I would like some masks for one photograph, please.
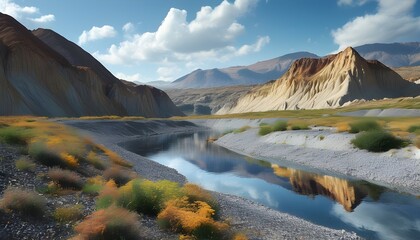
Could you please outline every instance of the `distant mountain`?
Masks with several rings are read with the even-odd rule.
[[[352,48],[349,48],[337,54],[318,59],[304,58],[295,61],[287,72],[282,77],[277,80],[255,88],[251,91],[242,97],[233,105],[225,106],[216,113],[219,114],[253,112],[276,110],[313,109],[328,108],[335,108],[358,99],[363,99],[367,100],[420,95],[420,86],[404,79],[391,69],[376,60],[368,61],[363,58]]]
[[[207,88],[240,85],[251,85],[264,83],[268,81],[276,79],[283,75],[295,60],[305,57],[317,58],[318,56],[314,54],[306,52],[296,52],[298,53],[293,53],[269,60],[260,62],[247,66],[241,66],[218,69],[203,70],[199,69],[176,80],[171,84],[170,88]]]
[[[86,115],[128,115],[152,117],[165,117],[182,114],[163,91],[149,86],[141,86],[131,87],[126,85],[116,78],[92,56],[76,45],[51,30],[41,29],[31,32],[13,18],[4,14],[0,14],[0,115],[17,115],[68,116],[74,117]]]
[[[354,48],[358,51],[360,55],[369,60],[377,60],[390,67],[415,66],[420,66],[420,42],[412,42],[410,43],[396,43],[384,44],[382,43],[368,44],[357,47]]]

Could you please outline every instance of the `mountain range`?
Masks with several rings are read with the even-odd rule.
[[[0,13],[0,103],[0,115],[37,115],[53,117],[69,117],[107,115],[158,117],[167,117],[175,115],[183,115],[170,99],[165,92],[150,86],[141,85],[131,86],[125,84],[114,76],[100,63],[88,53],[78,46],[51,30],[39,29],[31,32],[10,16]]]
[[[353,101],[362,99],[367,100],[413,96],[420,96],[420,85],[405,80],[393,70],[376,60],[366,60],[358,54],[356,50],[350,47],[339,53],[321,58],[303,58],[295,61],[287,72],[280,78],[275,81],[267,83],[255,88],[240,98],[235,104],[226,106],[219,110],[216,114],[225,114],[249,112],[257,112],[275,110],[318,109],[325,108],[333,108],[345,105]]]
[[[255,63],[251,65],[245,66],[227,67],[229,68],[203,70],[199,69],[177,79],[171,83],[156,82],[157,86],[168,89],[169,88],[181,89],[190,88],[207,88],[228,86],[241,85],[252,85],[264,83],[281,77],[288,69],[294,61],[304,57],[315,58],[320,58],[316,55],[308,52],[296,52],[272,59]],[[413,43],[369,44],[355,47],[355,50],[363,57],[369,60],[377,60],[390,67],[412,66],[416,66],[420,65],[420,42],[411,42]]]

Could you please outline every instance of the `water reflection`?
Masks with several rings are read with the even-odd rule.
[[[123,147],[129,150],[152,159],[162,164],[175,169],[185,176],[189,181],[200,185],[207,189],[241,196],[261,203],[272,208],[300,217],[318,224],[333,228],[354,231],[367,238],[384,238],[388,236],[401,236],[405,239],[415,239],[420,233],[420,201],[412,196],[402,195],[364,181],[358,181],[318,174],[278,165],[240,155],[205,141],[210,133],[195,133],[150,137],[146,140],[141,140],[124,143]],[[389,219],[405,219],[391,224],[389,220],[383,220],[384,215]],[[377,214],[381,211],[387,215]]]

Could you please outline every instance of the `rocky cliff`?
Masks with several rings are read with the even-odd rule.
[[[52,31],[46,30],[38,30],[33,33],[11,17],[0,13],[0,115],[38,115],[56,117],[74,117],[88,115],[127,115],[151,117],[165,117],[182,114],[163,91],[147,86],[139,86],[131,87],[124,84],[116,78],[89,54],[75,44],[70,42]]]
[[[234,106],[224,107],[216,113],[218,114],[280,110],[333,108],[338,107],[357,99],[363,99],[367,100],[420,95],[420,86],[403,79],[395,72],[378,61],[368,61],[363,58],[352,48],[348,48],[337,54],[318,59],[304,58],[295,61],[290,68],[282,77],[275,81],[265,84],[260,87],[253,90],[239,99]]]

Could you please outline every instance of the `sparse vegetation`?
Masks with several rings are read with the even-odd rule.
[[[273,125],[273,131],[283,131],[287,130],[287,125],[288,127],[287,121],[276,121]]]
[[[33,135],[34,134],[32,129],[21,127],[7,126],[9,127],[4,127],[0,128],[0,140],[6,142],[4,143],[19,145],[26,145]]]
[[[359,133],[356,138],[351,141],[355,146],[361,149],[365,149],[372,152],[384,152],[394,148],[400,148],[405,146],[409,143],[407,141],[397,138],[391,134],[382,130],[373,130],[375,131],[370,131]]]
[[[15,164],[16,168],[20,171],[32,171],[34,170],[36,166],[35,163],[26,157],[22,157],[17,160],[16,160]]]
[[[56,221],[64,223],[71,222],[73,222],[81,219],[84,206],[80,204],[75,204],[77,205],[72,205],[55,209],[53,215]]]
[[[32,191],[23,190],[15,188],[10,188],[10,187],[4,191],[3,197],[0,202],[0,208],[6,211],[14,211],[22,214],[27,216],[36,217],[41,217],[44,213],[46,209],[46,202],[45,198]]]
[[[157,216],[161,226],[171,229],[173,231],[192,235],[199,239],[223,239],[229,227],[227,224],[215,221],[212,217],[216,212],[205,202],[201,201],[195,201],[193,202],[189,201],[188,197],[182,197],[184,198],[175,199],[168,202],[164,210]]]
[[[273,128],[271,126],[267,125],[263,125],[262,127],[261,125],[258,133],[261,136],[267,135],[268,134],[272,132],[273,132]]]
[[[102,209],[95,212],[89,216],[82,222],[78,224],[75,228],[76,231],[79,235],[79,239],[90,239],[113,240],[117,239],[132,240],[142,239],[141,234],[141,227],[138,219],[138,215],[123,208],[113,206],[106,209]]]
[[[251,128],[250,126],[244,126],[240,128],[233,131],[233,133],[240,133],[245,131]]]
[[[325,136],[324,135],[320,135],[319,138],[321,141],[325,139]]]
[[[370,131],[377,130],[381,130],[382,128],[376,121],[372,120],[362,120],[350,123],[349,124],[350,128],[349,133],[358,133],[364,131]]]
[[[309,128],[308,126],[304,124],[299,124],[301,125],[293,125],[291,126],[291,130],[308,130]]]
[[[411,133],[417,133],[415,134],[420,135],[420,125],[413,125],[411,126],[406,130]]]
[[[83,185],[83,181],[81,177],[76,173],[72,171],[60,169],[61,168],[53,168],[48,171],[48,176],[52,181],[60,186],[60,187],[65,188],[78,190],[82,189]]]
[[[114,180],[117,185],[120,186],[125,184],[131,180],[136,177],[135,173],[128,170],[128,169],[118,166],[112,166],[104,171],[103,175],[106,180]]]
[[[102,170],[106,169],[106,165],[102,159],[98,156],[98,154],[93,151],[90,151],[86,157],[86,160],[96,168],[100,170]]]

